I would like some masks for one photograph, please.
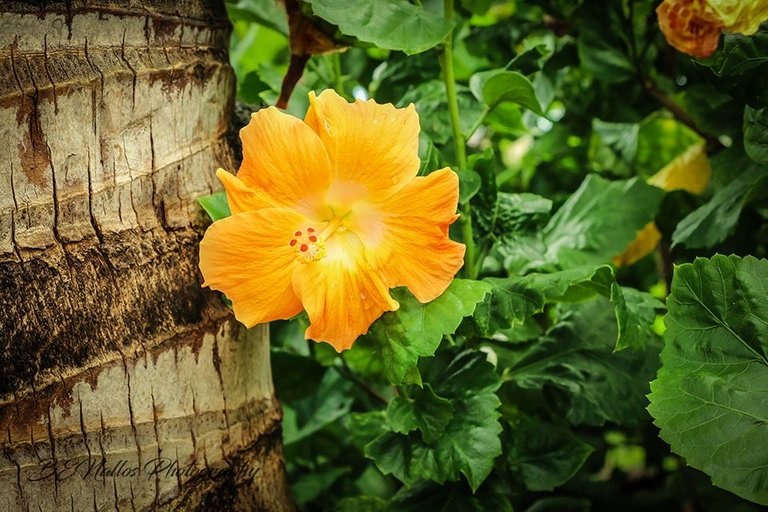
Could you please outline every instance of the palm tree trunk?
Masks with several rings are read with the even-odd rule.
[[[201,289],[197,265],[199,240],[205,223],[194,198],[217,190],[215,167],[234,168],[227,137],[233,105],[234,78],[227,56],[229,26],[221,1],[66,0],[35,3],[0,0],[0,511],[109,510],[292,510],[284,473],[280,428],[281,412],[271,383],[267,328],[248,331],[237,325],[216,294]]]

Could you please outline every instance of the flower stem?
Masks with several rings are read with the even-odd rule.
[[[340,356],[342,366],[333,366],[334,369],[343,377],[349,380],[358,386],[373,399],[386,406],[390,403],[385,397],[369,384],[355,374],[344,358]]]
[[[444,81],[453,135],[453,139],[458,167],[459,175],[467,171],[466,142],[460,126],[460,121],[454,73],[452,49],[453,31],[447,35],[442,47],[442,51],[439,58]],[[467,278],[473,279],[477,276],[475,260],[475,249],[473,235],[473,230],[470,203],[466,202],[462,207],[462,233],[466,246],[464,272]],[[453,0],[444,0],[444,17],[450,22],[453,17]]]
[[[333,66],[334,76],[334,87],[337,92],[341,95],[347,97],[344,93],[344,79],[341,68],[341,62],[340,53],[334,52],[331,56]]]

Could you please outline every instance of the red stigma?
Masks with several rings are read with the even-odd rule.
[[[306,252],[308,250],[308,246],[306,244],[302,244],[300,247],[300,249],[302,252]]]

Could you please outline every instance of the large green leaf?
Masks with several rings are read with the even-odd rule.
[[[761,164],[768,164],[768,107],[758,110],[752,108],[747,106],[744,113],[744,147],[747,155],[755,161]]]
[[[528,318],[543,311],[546,303],[559,302],[573,302],[588,299],[598,294],[608,297],[613,305],[617,323],[616,351],[629,347],[637,349],[645,346],[653,336],[651,330],[655,317],[655,311],[664,307],[662,303],[647,293],[617,285],[612,267],[607,265],[595,266],[588,265],[551,273],[534,273],[506,278],[487,278],[483,280],[492,286],[491,293],[475,310],[474,319],[481,334],[486,337],[497,337],[499,332],[522,323]]]
[[[457,479],[464,474],[473,490],[477,489],[493,468],[494,459],[502,453],[499,435],[502,429],[497,408],[501,404],[495,392],[501,383],[491,364],[487,362],[485,353],[478,351],[466,351],[461,353],[431,381],[435,394],[451,403],[455,411],[437,438],[432,438],[430,444],[420,431],[412,431],[406,435],[389,431],[366,446],[365,452],[385,474],[392,474],[409,486],[423,480],[432,480],[439,483]],[[413,423],[420,422],[414,418]]]
[[[765,168],[753,166],[743,172],[729,184],[715,193],[711,200],[685,217],[677,226],[672,236],[673,245],[682,244],[689,248],[711,247],[725,240],[733,230],[745,205],[765,186],[768,175]]]
[[[432,444],[442,436],[445,428],[453,416],[454,408],[450,401],[436,395],[429,384],[425,384],[422,388],[416,390],[409,396],[400,396],[391,401],[387,409],[387,421],[394,432],[406,434],[418,428],[421,432],[424,440],[427,444]]]
[[[562,409],[568,420],[574,424],[602,425],[607,421],[622,424],[637,422],[646,416],[642,402],[650,380],[658,365],[657,348],[652,344],[638,350],[614,352],[617,328],[606,299],[600,297],[586,302],[570,306],[557,324],[541,339],[529,345],[513,345],[500,356],[500,366],[503,360],[505,379],[525,389],[547,389],[552,395],[552,404]]]
[[[409,55],[425,51],[437,45],[449,34],[454,24],[444,19],[441,13],[434,13],[406,0],[307,0],[314,14],[332,24],[337,25],[343,34],[353,36],[361,41],[374,44],[380,48],[403,51]]]
[[[709,474],[715,484],[760,504],[768,505],[768,351],[768,296],[765,291],[768,280],[768,261],[745,257],[717,255],[710,259],[696,259],[694,263],[681,265],[675,271],[666,319],[665,345],[661,355],[663,365],[651,387],[649,410],[661,430],[660,436],[691,465]]]
[[[535,418],[521,417],[511,425],[509,450],[506,456],[508,467],[515,476],[522,481],[527,489],[533,491],[549,491],[563,484],[572,478],[593,451],[592,447],[579,439],[567,429]]]
[[[490,289],[489,284],[471,280],[455,279],[444,293],[436,299],[426,304],[421,303],[403,289],[394,290],[394,295],[401,305],[397,311],[385,313],[372,327],[366,338],[372,340],[375,345],[377,353],[383,364],[385,373],[389,381],[394,384],[402,384],[415,368],[419,357],[433,356],[444,335],[453,333],[459,325],[464,317],[473,314],[477,303],[481,302]]]
[[[491,293],[475,310],[474,318],[482,333],[487,336],[493,336],[499,331],[524,322],[526,318],[543,311],[544,305],[548,302],[563,300],[567,292],[573,288],[579,299],[590,297],[596,292],[596,286],[585,291],[585,285],[593,283],[608,283],[604,288],[606,295],[614,278],[612,269],[608,266],[583,266],[565,271],[549,273],[534,273],[523,276],[515,276],[507,278],[487,278],[483,280],[491,286]]]
[[[531,270],[554,270],[609,263],[635,239],[638,232],[644,228],[654,217],[664,194],[662,190],[647,184],[637,177],[627,180],[610,181],[591,173],[540,231],[522,236],[501,237],[495,247],[504,258],[504,265],[510,273],[524,273]]]
[[[589,264],[598,264],[610,262],[612,257],[622,252],[644,226],[653,219],[663,196],[663,191],[646,184],[643,180],[636,178],[624,181],[609,181],[595,175],[589,175],[578,189],[553,216],[543,231],[543,240],[547,247],[544,259],[563,268]]]

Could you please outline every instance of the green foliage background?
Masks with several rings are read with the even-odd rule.
[[[437,300],[423,306],[404,289],[395,292],[401,310],[385,314],[351,350],[338,355],[330,346],[303,340],[306,318],[272,324],[272,365],[277,394],[283,404],[285,456],[294,496],[301,510],[490,510],[565,511],[664,510],[749,511],[768,504],[768,268],[766,259],[766,181],[768,174],[768,27],[749,37],[727,33],[712,58],[696,61],[669,48],[659,31],[652,1],[638,0],[414,0],[305,0],[299,8],[348,50],[312,58],[286,110],[303,118],[309,90],[332,88],[349,99],[369,97],[401,106],[414,102],[420,115],[422,175],[448,164],[460,174],[462,218],[451,235],[472,247],[463,275]],[[233,22],[232,61],[238,80],[238,98],[252,109],[275,102],[290,58],[286,12],[270,0],[236,0],[226,4]],[[646,180],[702,140],[711,158],[712,178],[704,194],[660,190]],[[615,268],[611,261],[654,219],[663,237],[657,249],[628,267]],[[204,204],[213,218],[229,215],[225,201],[212,196]]]

